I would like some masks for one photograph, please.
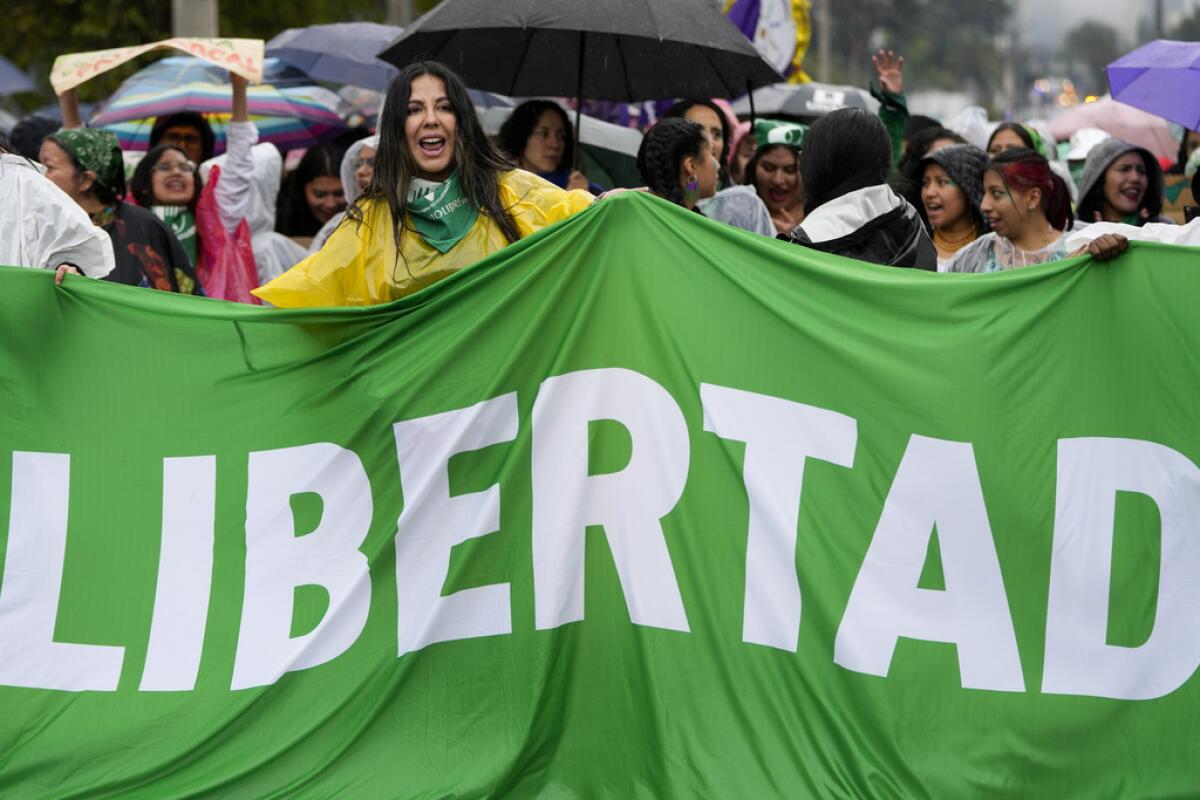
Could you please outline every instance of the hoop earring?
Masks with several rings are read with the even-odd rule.
[[[699,188],[698,179],[695,174],[691,174],[684,188],[683,193],[685,203],[693,204],[699,200]]]

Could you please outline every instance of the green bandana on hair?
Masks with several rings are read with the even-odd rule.
[[[61,129],[49,137],[72,156],[85,170],[95,173],[97,184],[108,189],[120,198],[125,192],[124,165],[117,137],[110,131],[87,128]]]
[[[458,171],[456,169],[446,181],[439,183],[417,178],[411,180],[407,201],[407,209],[413,227],[422,238],[441,253],[445,253],[455,246],[469,231],[477,219],[478,211],[462,192]]]
[[[808,126],[796,123],[778,120],[768,120],[764,119],[755,121],[753,132],[757,149],[773,145],[782,144],[800,149],[809,130]]]

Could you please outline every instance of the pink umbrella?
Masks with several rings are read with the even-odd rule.
[[[1056,117],[1050,121],[1050,131],[1058,141],[1064,141],[1081,128],[1099,128],[1118,138],[1145,148],[1158,158],[1172,160],[1176,157],[1179,142],[1172,135],[1167,120],[1134,107],[1107,97],[1095,102],[1078,105]]]

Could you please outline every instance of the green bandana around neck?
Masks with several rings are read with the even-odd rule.
[[[168,226],[179,242],[193,265],[197,264],[197,246],[196,225],[193,212],[186,206],[176,206],[154,205],[151,210],[157,216]]]
[[[430,245],[441,253],[445,253],[455,246],[469,231],[477,219],[478,211],[462,192],[458,171],[456,170],[443,182],[439,183],[418,178],[411,179],[407,202],[407,208],[413,228]]]

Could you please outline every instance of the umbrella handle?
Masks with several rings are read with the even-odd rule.
[[[751,80],[747,78],[747,89],[750,112],[750,116],[751,128],[753,128],[756,122],[756,114],[753,93],[754,89]]]

